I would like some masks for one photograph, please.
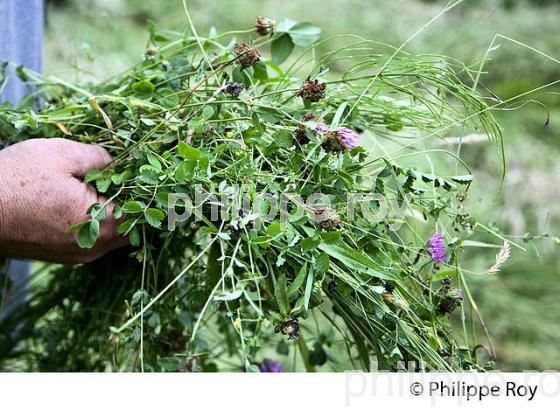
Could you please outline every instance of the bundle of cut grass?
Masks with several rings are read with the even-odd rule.
[[[5,145],[34,137],[61,137],[105,147],[115,158],[107,168],[89,173],[86,179],[115,204],[114,214],[122,220],[118,232],[130,238],[130,247],[88,264],[65,267],[46,265],[33,275],[29,304],[2,320],[0,354],[4,369],[152,371],[277,370],[290,352],[297,353],[294,368],[312,371],[327,364],[333,369],[369,368],[374,357],[379,368],[394,370],[401,361],[441,370],[480,369],[469,334],[454,336],[448,316],[462,307],[463,291],[472,305],[461,267],[462,239],[472,234],[475,224],[461,205],[473,177],[461,158],[455,160],[465,171],[453,176],[434,175],[398,163],[401,149],[427,153],[425,142],[462,130],[480,131],[501,142],[501,134],[484,99],[462,81],[471,75],[467,67],[440,56],[414,56],[352,35],[319,41],[320,30],[310,23],[287,20],[277,24],[259,16],[255,30],[198,36],[194,30],[183,35],[150,27],[150,45],[139,65],[101,84],[80,85],[22,70],[18,72],[37,91],[19,107],[0,107],[0,135]],[[108,203],[92,204],[89,219],[72,228],[81,247],[93,247]],[[326,40],[341,43],[337,51],[321,56],[319,51]],[[391,142],[393,151],[376,155],[364,148],[373,143],[375,149]],[[36,98],[43,102],[40,111],[30,107]]]

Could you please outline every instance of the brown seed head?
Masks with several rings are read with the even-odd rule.
[[[260,53],[256,48],[252,47],[246,43],[240,43],[235,46],[235,53],[238,57],[237,58],[240,64],[245,68],[251,67],[256,65],[260,60]]]
[[[298,92],[298,94],[303,100],[313,102],[317,102],[325,97],[326,83],[321,83],[316,79],[314,80],[306,80],[301,87]]]
[[[305,126],[301,125],[299,125],[295,130],[295,137],[299,144],[303,145],[309,143],[309,138],[307,134],[307,130]]]
[[[255,30],[260,36],[264,36],[275,33],[274,32],[275,24],[275,21],[271,19],[267,18],[263,16],[258,16],[256,20],[255,29]]]
[[[314,210],[315,218],[316,223],[320,225],[324,229],[330,230],[337,227],[341,224],[341,220],[339,218],[337,214],[332,208],[328,207],[322,207]]]

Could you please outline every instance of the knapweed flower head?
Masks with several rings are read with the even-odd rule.
[[[326,97],[325,96],[326,84],[322,83],[316,79],[314,80],[306,80],[301,87],[298,92],[298,94],[304,101],[317,102]]]
[[[358,146],[358,134],[354,131],[348,128],[342,127],[337,129],[336,136],[344,148],[348,150],[352,150]]]
[[[447,256],[444,250],[445,245],[443,241],[443,235],[440,233],[436,233],[428,240],[428,246],[427,250],[432,260],[439,262],[444,262],[447,260]]]
[[[323,144],[323,148],[330,152],[337,153],[342,151],[355,149],[358,145],[359,136],[354,130],[344,127],[340,127],[335,130],[331,130],[325,124],[319,123],[315,129],[316,132],[326,135]]]
[[[318,123],[315,127],[315,131],[321,134],[323,134],[329,131],[329,127],[326,124],[322,123]]]
[[[279,372],[283,372],[284,368],[281,363],[275,360],[271,359],[266,359],[260,364],[259,368],[261,372],[270,372],[274,373]]]
[[[251,67],[256,65],[260,60],[260,55],[259,51],[255,48],[246,43],[240,43],[235,46],[235,54],[239,57],[237,57],[240,64],[245,68]]]
[[[261,36],[265,36],[269,34],[274,34],[275,22],[275,21],[266,17],[262,16],[258,16],[256,20],[255,27],[255,32]]]

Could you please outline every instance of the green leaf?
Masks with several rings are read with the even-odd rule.
[[[287,316],[290,309],[288,297],[287,292],[286,278],[284,274],[281,274],[278,279],[276,283],[276,287],[274,292],[277,303],[280,311],[283,316]]]
[[[282,232],[282,228],[281,223],[272,223],[267,229],[267,233],[272,237],[274,237],[278,235]]]
[[[128,219],[118,225],[116,229],[117,233],[118,233],[123,235],[128,234],[135,225],[137,221],[137,219]]]
[[[161,164],[158,158],[154,154],[148,153],[147,155],[147,159],[149,163],[157,172],[161,172],[162,168]]]
[[[194,174],[194,171],[196,167],[197,163],[196,161],[183,161],[177,168],[175,174],[175,179],[179,182],[184,182],[190,179],[191,179]]]
[[[121,185],[131,177],[132,175],[131,171],[127,170],[126,170],[119,174],[115,174],[111,176],[111,181],[116,185]]]
[[[301,46],[307,46],[311,45],[319,40],[321,32],[320,28],[308,22],[300,22],[291,27],[288,32],[294,44]]]
[[[252,117],[251,115],[252,122],[257,132],[260,134],[264,133],[264,129],[261,123],[259,116],[257,112],[253,112]]]
[[[165,217],[165,216],[164,212],[158,209],[154,208],[150,208],[146,210],[145,209],[144,215],[146,219],[147,222],[152,226],[156,228],[160,228],[161,226],[161,222]]]
[[[186,160],[190,160],[195,161],[199,160],[201,156],[201,152],[197,149],[187,144],[182,141],[179,141],[178,146],[178,150],[180,155]]]
[[[134,246],[138,246],[140,243],[140,237],[137,229],[132,229],[129,234],[129,240],[131,245]]]
[[[157,102],[165,108],[170,109],[176,108],[179,103],[179,97],[173,89],[169,88],[160,88],[155,93],[155,98]]]
[[[342,103],[338,108],[335,114],[331,123],[331,128],[333,129],[338,127],[345,110],[347,108],[348,104],[347,102],[342,102]]]
[[[318,273],[320,273],[328,271],[330,262],[329,259],[329,255],[325,253],[323,253],[318,257],[316,258],[314,266],[314,270]]]
[[[132,90],[137,98],[143,99],[147,99],[151,98],[155,90],[155,86],[148,80],[142,80],[132,84]]]
[[[79,230],[85,225],[89,223],[89,221],[85,221],[81,222],[68,228],[66,232],[68,234],[72,233]]]
[[[160,325],[161,324],[160,317],[157,313],[153,313],[149,318],[147,323],[150,327],[154,328]]]
[[[203,108],[202,113],[203,118],[208,119],[212,118],[215,112],[215,111],[212,106],[211,106],[208,105]]]
[[[304,281],[307,275],[307,263],[303,263],[305,264],[302,266],[293,282],[290,285],[288,289],[288,298],[290,299],[294,297],[303,284]]]
[[[462,242],[461,240],[461,245],[467,247],[476,247],[495,248],[500,248],[503,246],[479,241],[467,240],[463,240]]]
[[[158,193],[155,198],[156,202],[161,206],[165,208],[167,208],[169,204],[169,193],[167,192],[158,192]]]
[[[82,248],[90,249],[94,247],[96,241],[99,235],[99,220],[91,220],[85,224],[81,227],[77,237],[77,241],[78,245]]]
[[[165,372],[174,372],[178,371],[179,367],[179,363],[180,364],[178,359],[173,357],[164,357],[158,359],[158,363],[161,367],[161,369]]]
[[[148,118],[141,118],[140,120],[144,125],[149,126],[153,126],[157,123],[153,120]]]
[[[287,33],[290,29],[291,28],[297,24],[297,22],[293,20],[289,19],[284,19],[284,20],[280,22],[277,26],[277,27],[276,31],[280,33],[283,32]]]
[[[107,216],[107,208],[98,203],[94,203],[88,210],[88,214],[90,214],[92,219],[95,219],[102,223],[106,218]]]
[[[449,276],[450,277],[454,277],[458,274],[456,270],[442,270],[432,275],[431,280],[433,282],[440,281]]]
[[[254,70],[253,79],[262,81],[266,81],[268,78],[267,66],[266,65],[263,61],[259,61],[259,63],[253,67]]]
[[[271,59],[273,64],[278,65],[282,64],[289,56],[294,48],[294,44],[291,38],[288,34],[282,34],[273,40],[271,44]]]
[[[341,232],[337,231],[328,231],[330,232],[323,233],[321,236],[322,241],[331,244],[339,242],[341,237]]]
[[[158,182],[159,171],[150,165],[146,164],[144,164],[139,168],[140,174],[138,177],[141,181],[151,185],[159,183]]]
[[[283,129],[277,131],[273,134],[273,138],[276,143],[281,147],[287,148],[292,146],[293,144],[293,136],[292,134],[289,130]]]
[[[100,179],[96,181],[96,185],[97,189],[98,192],[103,193],[107,192],[107,191],[110,186],[112,182],[110,178],[103,178],[105,179]]]
[[[130,214],[139,213],[143,212],[144,205],[141,203],[137,201],[128,201],[123,204],[122,209],[125,214]]]
[[[333,258],[338,260],[347,266],[347,267],[361,271],[371,276],[386,280],[396,280],[396,278],[391,272],[380,272],[379,270],[380,266],[377,264],[365,254],[354,250],[344,244],[333,244],[321,243],[318,247]]]
[[[310,237],[303,239],[300,244],[302,250],[305,251],[310,251],[316,249],[320,242],[320,240],[316,238]]]

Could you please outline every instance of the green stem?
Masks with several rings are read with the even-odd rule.
[[[207,272],[208,276],[207,285],[208,288],[212,289],[220,279],[222,274],[221,273],[220,264],[218,263],[218,259],[221,255],[220,245],[219,242],[215,242],[211,247],[208,254]]]
[[[303,360],[306,371],[312,373],[316,372],[316,370],[315,366],[310,363],[309,358],[309,351],[306,344],[304,337],[300,333],[298,340],[298,347]]]

